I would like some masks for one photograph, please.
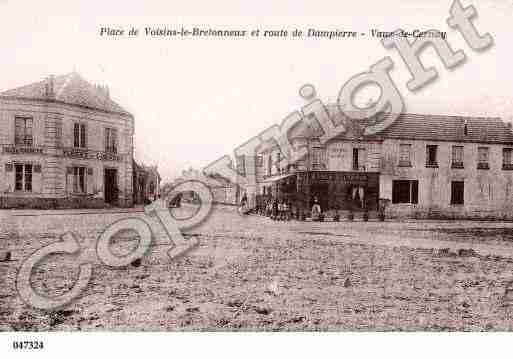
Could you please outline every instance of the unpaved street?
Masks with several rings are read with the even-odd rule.
[[[147,217],[142,212],[118,213],[74,213],[42,212],[44,216],[21,212],[3,222],[0,249],[12,251],[12,261],[0,263],[0,325],[2,329],[29,330],[361,330],[512,330],[513,299],[513,223],[495,222],[441,222],[437,221],[369,222],[275,222],[260,216],[241,217],[230,206],[216,208],[209,220],[188,232],[186,237],[199,239],[200,246],[186,256],[171,262],[166,254],[166,241],[162,230],[155,220]],[[48,313],[33,309],[23,303],[15,291],[16,273],[24,258],[43,246],[56,241],[67,230],[78,236],[86,258],[94,263],[93,276],[88,287],[81,297],[59,311]],[[110,268],[101,264],[94,253],[95,240],[104,228],[115,220],[128,217],[145,218],[155,231],[156,238],[150,252],[139,267]],[[49,295],[57,295],[68,290],[77,275],[77,258],[56,254],[34,270],[33,283],[38,290]],[[113,242],[114,252],[121,254],[137,245],[135,233],[120,233]]]

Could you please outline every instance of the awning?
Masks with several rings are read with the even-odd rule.
[[[263,183],[267,184],[272,183],[279,181],[288,177],[295,176],[295,174],[288,173],[290,174],[286,174],[270,177],[268,178],[261,183]]]

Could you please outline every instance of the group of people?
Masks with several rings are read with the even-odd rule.
[[[265,206],[261,210],[261,214],[266,216],[274,220],[280,220],[287,221],[292,218],[292,207],[290,202],[285,200],[271,199],[266,202]]]
[[[267,197],[257,201],[255,211],[260,215],[269,217],[270,219],[280,221],[287,221],[294,219],[304,220],[305,217],[311,216],[313,221],[320,220],[323,214],[320,204],[317,198],[314,198],[312,207],[310,212],[301,211],[297,206],[293,205],[291,201],[287,199],[282,199],[275,197]],[[247,201],[243,201],[246,205]]]

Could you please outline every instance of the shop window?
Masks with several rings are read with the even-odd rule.
[[[74,147],[77,148],[86,148],[87,146],[87,133],[86,124],[80,123],[74,123]]]
[[[117,130],[113,128],[105,128],[105,151],[108,153],[117,153]]]
[[[32,164],[14,164],[15,174],[15,191],[21,191],[32,192]]]
[[[477,168],[480,169],[489,169],[489,148],[487,147],[479,147],[478,150],[478,161]]]
[[[426,167],[438,167],[437,154],[438,146],[436,145],[427,145],[426,148]]]
[[[33,146],[33,118],[17,117],[15,119],[15,145],[20,146]]]
[[[462,181],[452,181],[451,184],[451,204],[454,205],[463,205],[464,203],[464,182]]]
[[[457,168],[461,169],[464,168],[463,163],[463,152],[464,147],[462,146],[452,146],[452,162],[451,167],[453,168]]]
[[[411,144],[400,144],[400,151],[399,166],[404,167],[411,167]]]
[[[86,168],[84,167],[73,167],[72,171],[73,173],[73,192],[76,193],[86,193]]]
[[[392,203],[396,204],[403,203],[418,204],[418,180],[393,180],[392,199]]]
[[[503,169],[506,170],[513,170],[513,148],[504,148],[503,151]]]

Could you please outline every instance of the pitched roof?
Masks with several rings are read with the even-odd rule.
[[[441,141],[488,143],[504,143],[513,144],[513,131],[499,118],[438,115],[431,115],[404,113],[399,115],[397,119],[388,127],[381,132],[374,135],[363,136],[363,127],[376,120],[383,121],[392,114],[388,113],[377,114],[376,118],[358,121],[352,120],[345,114],[340,111],[336,105],[327,105],[327,111],[335,124],[345,123],[346,131],[335,138],[345,140],[359,139],[370,140],[398,139]],[[320,137],[324,133],[317,122],[308,119],[299,123],[290,130],[289,138],[306,137]],[[465,134],[465,122],[468,126]]]
[[[73,105],[83,106],[89,108],[118,113],[128,114],[130,113],[111,99],[106,90],[92,84],[85,80],[76,71],[68,74],[53,77],[53,86],[54,100]],[[47,91],[49,80],[44,80],[38,82],[5,91],[0,93],[0,97],[9,97],[38,100],[48,100]]]
[[[495,143],[506,143],[513,144],[513,131],[499,118],[471,117],[458,116],[436,115],[425,115],[404,113],[399,116],[395,122],[377,135],[383,138],[406,139],[460,142]],[[465,134],[465,124],[466,123],[467,131]]]

